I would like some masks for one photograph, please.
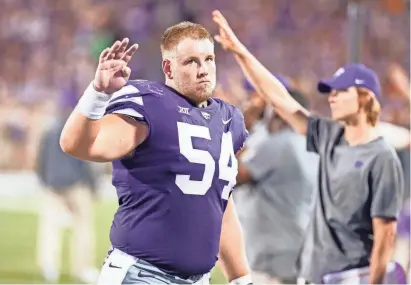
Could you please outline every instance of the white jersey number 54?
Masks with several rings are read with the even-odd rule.
[[[205,195],[211,186],[215,171],[216,164],[212,156],[208,151],[196,149],[193,147],[192,140],[193,137],[211,140],[209,128],[203,126],[193,125],[181,122],[177,122],[180,153],[186,157],[188,161],[192,163],[203,164],[205,167],[203,178],[201,181],[190,180],[190,175],[184,175],[180,174],[176,175],[175,183],[181,190],[184,194],[195,195]],[[223,180],[229,183],[225,186],[222,193],[222,198],[227,200],[231,191],[235,184],[238,170],[238,163],[234,153],[232,136],[231,132],[223,133],[221,144],[221,150],[218,164],[219,170],[219,179]],[[230,160],[231,157],[231,166],[228,165]]]

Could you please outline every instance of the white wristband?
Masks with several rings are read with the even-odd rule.
[[[251,275],[246,275],[235,279],[230,282],[230,285],[244,285],[253,284],[252,280]]]
[[[111,96],[107,94],[100,92],[96,91],[92,81],[86,89],[83,95],[80,99],[77,105],[78,110],[84,115],[88,118],[93,120],[97,120],[103,117],[105,113],[107,106]]]

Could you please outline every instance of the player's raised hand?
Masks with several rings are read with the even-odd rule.
[[[127,49],[129,42],[129,38],[124,38],[121,42],[117,41],[109,48],[102,51],[99,58],[99,62],[95,76],[94,83],[94,88],[98,91],[108,94],[112,94],[120,89],[125,85],[129,78],[132,70],[127,66],[132,57],[138,49],[138,45],[134,44]]]
[[[219,35],[216,35],[215,38],[216,41],[221,44],[224,50],[228,50],[238,54],[239,53],[240,53],[244,50],[244,46],[243,45],[239,40],[229,25],[227,21],[220,11],[216,10],[212,12],[212,18],[214,22],[218,25],[219,31]]]

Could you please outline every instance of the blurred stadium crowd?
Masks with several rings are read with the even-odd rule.
[[[330,115],[327,99],[318,95],[316,85],[318,79],[331,74],[347,61],[348,51],[347,39],[349,31],[346,0],[221,0],[200,1],[182,0],[165,1],[159,0],[69,0],[3,0],[0,12],[0,44],[3,53],[0,59],[0,145],[2,152],[0,159],[0,171],[31,171],[35,169],[41,135],[58,116],[67,114],[73,108],[82,92],[93,78],[98,56],[102,50],[117,40],[126,37],[140,45],[139,50],[131,62],[132,79],[142,78],[163,81],[159,43],[160,38],[165,28],[184,19],[201,23],[211,31],[216,32],[210,17],[212,10],[219,9],[224,12],[239,37],[250,49],[273,73],[285,76],[291,86],[305,95],[312,111],[324,115]],[[410,127],[409,83],[410,49],[409,2],[400,0],[379,1],[375,0],[363,0],[366,12],[363,16],[364,29],[361,48],[363,62],[378,72],[383,86],[382,120],[406,128]],[[216,47],[219,86],[214,94],[244,109],[250,108],[249,89],[244,84],[244,77],[231,55]],[[410,151],[409,146],[398,151],[404,167],[407,197],[409,197],[409,157]]]

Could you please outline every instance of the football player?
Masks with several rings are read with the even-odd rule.
[[[161,43],[162,67],[165,77],[165,83],[142,80],[129,80],[131,70],[127,65],[139,46],[135,44],[130,46],[127,38],[116,42],[101,53],[95,77],[82,96],[76,108],[68,119],[61,135],[60,144],[65,152],[80,159],[98,162],[113,162],[112,182],[117,191],[119,207],[115,214],[110,233],[112,247],[101,271],[99,283],[122,284],[170,283],[179,284],[208,284],[210,271],[219,259],[228,280],[237,284],[251,284],[242,235],[230,193],[236,182],[237,168],[236,154],[242,147],[247,136],[242,114],[237,108],[211,96],[216,85],[216,67],[213,39],[203,26],[189,22],[183,22],[166,29]]]

